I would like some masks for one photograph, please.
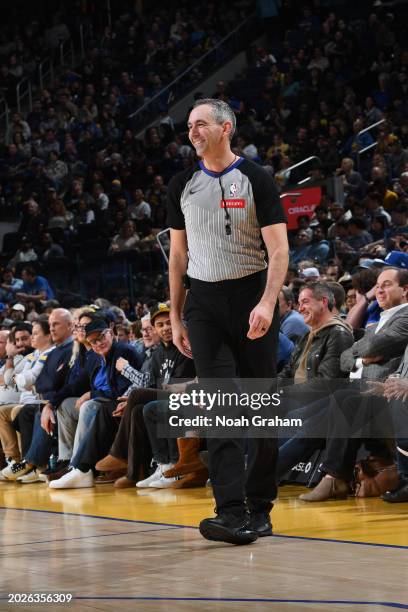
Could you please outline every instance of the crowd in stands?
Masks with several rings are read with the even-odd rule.
[[[188,430],[179,439],[161,437],[157,428],[169,419],[169,393],[187,392],[197,385],[194,362],[181,354],[173,344],[169,303],[141,304],[132,313],[129,300],[122,300],[123,310],[103,300],[70,311],[45,298],[46,288],[38,286],[38,299],[44,303],[44,314],[26,313],[24,304],[30,301],[25,282],[19,293],[22,302],[14,306],[0,334],[0,439],[3,450],[1,480],[27,484],[46,482],[51,489],[76,489],[111,483],[117,488],[183,488],[206,486],[208,474],[205,458],[205,440]],[[301,278],[288,279],[279,296],[280,331],[277,384],[281,398],[280,417],[302,419],[302,427],[281,431],[278,476],[281,485],[290,479],[289,473],[299,462],[307,461],[316,450],[324,450],[320,484],[300,498],[308,502],[345,498],[353,491],[360,496],[379,496],[387,502],[408,502],[408,444],[406,412],[408,393],[408,271],[391,261],[360,269],[340,282],[331,280],[335,265],[327,266],[325,275],[312,266],[302,269]],[[359,479],[354,476],[355,465],[364,451],[367,455]],[[138,318],[130,324],[126,312]]]
[[[138,141],[129,115],[162,89],[165,77],[174,75],[223,35],[228,7],[211,5],[188,14],[182,7],[177,15],[159,11],[146,19],[130,11],[113,25],[76,70],[61,73],[49,89],[41,90],[30,113],[14,113],[0,159],[0,207],[3,214],[18,213],[19,227],[13,244],[1,255],[4,266],[0,294],[0,383],[0,438],[4,456],[3,479],[29,483],[45,480],[51,488],[87,487],[113,481],[116,487],[175,487],[204,486],[208,473],[201,452],[206,442],[197,438],[157,439],[156,426],[166,416],[167,402],[161,398],[180,377],[195,382],[194,364],[177,352],[171,341],[169,307],[142,295],[134,304],[124,295],[117,305],[100,298],[84,299],[80,309],[66,309],[43,273],[49,261],[74,254],[80,242],[103,245],[102,255],[157,250],[155,234],[166,226],[166,186],[172,175],[196,162],[183,125],[175,126],[164,100],[160,100],[161,119]],[[314,5],[290,16],[288,29],[273,36],[269,48],[252,47],[247,73],[239,80],[218,83],[214,94],[233,106],[239,127],[233,150],[273,171],[282,192],[294,179],[286,169],[313,154],[322,161],[309,172],[313,185],[333,176],[341,178],[345,199],[335,199],[325,191],[312,216],[299,216],[297,229],[290,231],[291,260],[286,281],[279,298],[281,323],[278,360],[281,385],[292,414],[303,416],[307,434],[282,439],[278,475],[283,483],[289,469],[315,451],[325,448],[324,477],[315,489],[301,498],[308,502],[347,496],[359,450],[363,448],[391,478],[370,491],[388,501],[408,501],[408,434],[401,434],[408,389],[407,321],[408,261],[408,53],[398,9],[393,14],[377,8],[366,18],[354,17],[352,11],[336,14]],[[350,431],[336,431],[333,415],[339,405],[346,417],[352,409],[368,427],[348,443]],[[382,416],[380,436],[363,397],[375,398]],[[384,119],[377,130],[360,133],[364,128]],[[322,382],[337,381],[339,386],[322,387]],[[364,156],[358,152],[377,141]],[[368,493],[360,480],[357,492]]]
[[[160,106],[161,118],[138,141],[130,114],[158,92],[170,70],[166,63],[173,56],[163,49],[170,45],[184,55],[186,64],[210,44],[205,40],[223,23],[234,24],[250,10],[250,3],[243,3],[232,23],[226,3],[188,13],[182,5],[176,14],[165,8],[142,15],[129,11],[114,22],[111,34],[89,46],[87,57],[74,70],[61,71],[49,88],[37,92],[32,111],[22,114],[13,112],[0,157],[0,214],[20,216],[19,228],[3,250],[2,262],[10,264],[65,256],[71,259],[85,244],[102,256],[121,251],[159,251],[154,235],[166,226],[166,186],[173,174],[196,161],[183,125],[175,126],[165,102]],[[338,201],[325,192],[313,218],[298,218],[298,230],[291,230],[292,262],[297,263],[306,257],[320,265],[335,257],[348,272],[355,266],[362,251],[370,258],[382,258],[391,250],[406,250],[408,170],[407,133],[407,56],[399,15],[377,10],[364,19],[331,12],[305,6],[300,17],[292,16],[287,30],[273,33],[271,48],[250,47],[248,72],[239,80],[218,83],[213,95],[229,102],[237,114],[238,130],[234,151],[269,167],[284,191],[285,181],[297,178],[286,169],[311,155],[317,155],[322,162],[309,173],[314,181],[335,175],[342,180],[345,198]],[[383,119],[378,129],[360,134],[361,130]],[[359,151],[377,140],[377,146],[360,157]],[[124,39],[136,41],[131,50],[120,43]],[[156,50],[148,62],[150,46]]]

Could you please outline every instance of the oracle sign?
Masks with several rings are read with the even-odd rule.
[[[281,201],[283,205],[288,221],[287,230],[293,230],[297,228],[297,219],[299,216],[306,215],[312,218],[315,207],[320,204],[322,193],[321,187],[297,188],[294,189],[298,195],[289,195],[282,197]]]

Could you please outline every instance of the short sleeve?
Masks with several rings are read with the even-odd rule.
[[[240,167],[241,171],[247,175],[251,183],[254,198],[257,217],[260,227],[264,227],[275,224],[282,223],[288,223],[282,206],[274,179],[268,171],[254,163],[247,160]]]
[[[176,175],[169,182],[167,193],[167,225],[172,229],[178,229],[180,230],[185,229],[185,221],[183,213],[181,209],[181,197],[185,183],[180,175]]]

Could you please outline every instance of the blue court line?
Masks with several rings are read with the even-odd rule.
[[[12,547],[25,546],[35,544],[50,543],[61,542],[94,538],[98,538],[114,536],[123,535],[144,533],[148,533],[169,530],[178,530],[178,527],[160,527],[162,528],[144,530],[121,532],[103,534],[84,536],[75,537],[71,538],[60,538],[47,540],[28,542],[19,543],[13,544],[1,544],[2,549],[6,547]]]
[[[348,544],[376,547],[399,549],[407,550],[408,546],[404,545],[395,545],[378,543],[364,542],[355,541],[349,540],[342,540],[329,538],[317,537],[299,536],[278,534],[274,533],[274,537],[280,538],[301,540],[326,542]]]
[[[404,604],[395,602],[371,601],[332,600],[300,599],[268,598],[222,598],[200,597],[173,597],[137,596],[75,596],[72,600],[109,601],[151,601],[174,602],[181,602],[185,601],[196,602],[255,603],[281,603],[331,605],[383,606],[398,609],[408,609],[408,604]],[[8,600],[7,596],[0,596],[0,601]]]
[[[184,528],[199,529],[195,526],[192,526],[159,522],[129,519],[120,518],[79,513],[55,511],[49,510],[34,509],[28,508],[23,508],[0,506],[0,510],[8,510],[32,512],[43,513],[47,513],[55,514],[63,516],[69,516],[91,518],[96,519],[130,523],[134,523],[159,526],[179,528]]]
[[[199,602],[203,601],[212,602],[231,602],[258,603],[262,602],[267,603],[284,603],[334,605],[348,605],[371,606],[377,605],[399,609],[408,609],[408,604],[394,602],[372,601],[329,600],[303,599],[267,598],[223,598],[201,597],[161,597],[147,596],[143,597],[131,596],[76,596],[75,600],[116,600],[145,601],[186,601]]]
[[[87,514],[46,510],[41,510],[24,508],[8,507],[0,506],[0,510],[8,510],[55,514],[62,515],[91,518],[95,519],[116,521],[121,522],[134,523],[167,527],[192,529],[197,530],[197,526],[167,523],[131,519],[127,519],[111,517],[106,517]],[[273,537],[275,538],[296,539],[294,540],[316,541],[329,543],[346,544],[386,548],[407,550],[408,546],[404,545],[397,545],[347,540],[327,538],[278,534],[274,533]]]

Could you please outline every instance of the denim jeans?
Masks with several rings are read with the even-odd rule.
[[[43,466],[47,465],[52,450],[53,442],[53,436],[46,433],[46,432],[41,426],[41,410],[37,410],[34,419],[33,432],[30,446],[24,458],[26,462],[38,466]]]
[[[96,400],[88,400],[82,404],[79,412],[79,416],[75,436],[70,464],[72,466],[76,467],[86,443],[97,413],[101,405],[101,403]]]
[[[100,404],[95,400],[89,400],[84,402],[78,411],[75,405],[77,398],[68,398],[62,402],[57,412],[59,435],[59,460],[70,460],[77,452],[84,438],[91,427]]]

